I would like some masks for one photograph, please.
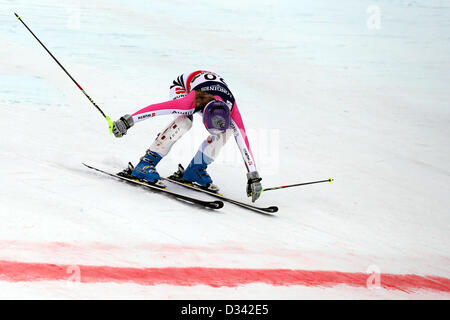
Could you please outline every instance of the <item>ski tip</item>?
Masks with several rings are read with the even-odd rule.
[[[221,209],[224,205],[225,204],[221,201],[213,201],[215,202],[211,202],[211,208],[216,209]]]
[[[333,178],[329,178],[328,180],[330,183],[334,181],[334,179]]]
[[[268,208],[268,210],[270,213],[274,213],[278,212],[278,207],[276,206],[272,206]]]

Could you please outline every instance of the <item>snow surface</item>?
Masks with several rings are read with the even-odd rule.
[[[450,2],[445,0],[247,1],[137,1],[70,1],[42,0],[0,2],[0,99],[2,136],[0,142],[0,260],[8,261],[137,267],[176,266],[279,268],[364,272],[373,267],[387,273],[430,275],[450,278],[450,102]],[[334,177],[336,182],[267,192],[256,203],[262,206],[279,205],[279,216],[271,219],[226,203],[221,211],[204,210],[106,178],[81,166],[82,161],[116,172],[139,158],[171,117],[159,117],[138,124],[121,140],[108,134],[105,120],[14,16],[16,11],[94,100],[113,120],[153,103],[167,100],[170,82],[181,73],[204,68],[223,75],[237,99],[261,176],[265,187]],[[0,282],[0,298],[163,298],[244,298],[287,299],[308,298],[429,299],[450,297],[448,293],[421,291],[411,293],[341,286],[329,288],[295,286],[281,287],[259,284],[231,288],[159,286],[105,283],[68,285],[63,281],[35,282],[4,282]],[[225,194],[245,201],[245,167],[235,143],[231,140],[208,171]],[[161,175],[172,173],[178,163],[187,164],[206,135],[198,118],[192,129],[158,167]],[[375,10],[380,12],[379,29],[367,22]]]

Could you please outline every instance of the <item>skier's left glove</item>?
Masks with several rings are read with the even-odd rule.
[[[127,114],[122,117],[118,120],[113,122],[113,127],[112,131],[117,138],[121,137],[126,134],[128,129],[134,125],[134,121],[132,117],[132,116]]]
[[[247,175],[248,182],[247,183],[247,193],[248,197],[252,197],[252,202],[254,202],[259,198],[261,194],[263,189],[261,184],[260,182],[262,179],[259,175],[257,171],[252,171],[254,172],[248,172]]]

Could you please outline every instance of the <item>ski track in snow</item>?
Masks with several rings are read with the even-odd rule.
[[[35,298],[240,299],[354,298],[377,299],[449,299],[450,257],[449,242],[450,147],[449,106],[450,60],[450,5],[445,1],[314,1],[253,1],[241,2],[119,1],[71,2],[47,1],[14,1],[0,4],[0,56],[3,62],[0,73],[0,103],[3,133],[0,142],[0,298]],[[125,138],[117,139],[107,134],[107,123],[14,16],[16,11],[94,100],[113,120],[149,104],[167,100],[170,81],[183,72],[203,68],[223,75],[237,99],[264,187],[334,177],[335,183],[265,192],[257,204],[261,206],[279,205],[279,217],[265,217],[226,203],[220,211],[203,210],[102,176],[83,168],[82,162],[93,163],[110,170],[121,170],[128,161],[136,162],[170,118],[153,118],[132,128]],[[209,171],[225,195],[248,202],[245,193],[245,168],[232,138]],[[192,129],[158,167],[161,174],[169,175],[179,163],[187,164],[206,135],[198,117]],[[367,27],[369,5],[380,9],[380,30]],[[379,275],[380,287],[370,287],[369,279]],[[206,195],[174,188],[208,200]]]

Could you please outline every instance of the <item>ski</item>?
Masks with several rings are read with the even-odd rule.
[[[271,215],[279,210],[277,206],[263,207],[259,207],[252,205],[236,200],[227,197],[219,193],[217,193],[207,190],[201,188],[197,186],[191,184],[185,183],[175,180],[170,177],[162,178],[162,179],[184,187],[193,190],[204,193],[236,205],[256,212],[268,215]]]
[[[161,192],[172,197],[186,201],[191,203],[200,205],[208,208],[215,209],[221,209],[225,204],[221,201],[206,201],[191,197],[178,193],[170,191],[165,188],[158,186],[150,184],[137,180],[132,179],[113,173],[111,173],[83,163],[83,165],[88,168],[112,177],[128,182],[133,184],[142,186],[157,191]]]

